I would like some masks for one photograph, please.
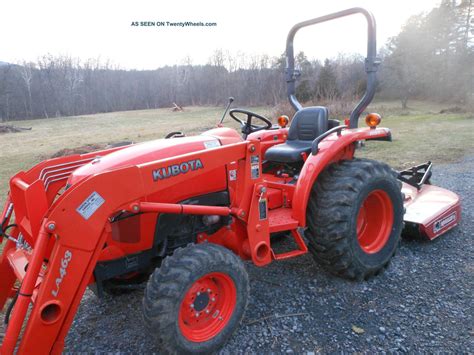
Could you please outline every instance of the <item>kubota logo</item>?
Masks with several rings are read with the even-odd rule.
[[[156,181],[164,179],[181,174],[185,174],[189,171],[192,171],[203,168],[203,165],[199,158],[195,160],[190,160],[190,161],[172,165],[154,170],[152,171],[153,176],[153,180]]]

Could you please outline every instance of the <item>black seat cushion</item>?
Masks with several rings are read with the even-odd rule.
[[[302,160],[302,154],[304,151],[308,156],[311,151],[311,143],[309,144],[305,141],[294,140],[296,141],[288,141],[285,143],[276,145],[268,149],[265,154],[265,160],[286,163],[298,162],[298,161]]]
[[[265,154],[265,160],[286,163],[292,163],[304,160],[300,153],[310,154],[312,141],[317,137],[328,130],[328,111],[326,107],[317,106],[304,108],[298,111],[293,118],[289,129],[287,141],[284,143],[276,145],[268,149]]]

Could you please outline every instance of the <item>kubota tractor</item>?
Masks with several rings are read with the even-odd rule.
[[[333,274],[362,281],[386,268],[397,247],[402,230],[434,238],[456,225],[460,217],[459,197],[453,193],[430,184],[431,163],[397,173],[385,163],[353,157],[360,141],[370,140],[391,141],[391,130],[379,127],[380,115],[368,114],[366,120],[368,127],[358,128],[358,119],[374,96],[377,65],[374,17],[364,9],[354,8],[297,24],[290,31],[286,44],[288,97],[296,112],[288,129],[284,116],[277,126],[261,115],[241,109],[230,109],[230,116],[242,125],[242,132],[221,126],[192,137],[177,136],[87,154],[62,157],[44,161],[25,172],[19,172],[10,179],[10,190],[1,217],[1,238],[4,242],[0,262],[0,309],[5,309],[6,330],[1,349],[1,354],[62,353],[65,339],[86,287],[90,287],[99,295],[116,287],[148,279],[143,302],[144,323],[163,351],[180,353],[211,352],[224,344],[238,326],[244,314],[249,292],[248,277],[242,260],[249,260],[259,266],[311,252],[318,263]],[[344,124],[329,118],[326,107],[302,107],[295,96],[296,71],[294,67],[293,39],[298,30],[307,26],[357,13],[364,15],[368,23],[367,90]],[[277,254],[272,247],[272,235],[283,233],[294,241],[295,249]]]

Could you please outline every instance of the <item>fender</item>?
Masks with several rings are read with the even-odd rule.
[[[355,150],[354,142],[365,140],[384,140],[391,141],[391,131],[387,128],[377,128],[373,129],[366,127],[367,128],[349,129],[342,130],[340,135],[334,133],[322,140],[319,145],[319,151],[316,155],[310,154],[306,160],[299,177],[293,198],[293,218],[299,221],[299,226],[306,227],[306,211],[309,197],[313,186],[320,173],[330,164],[337,161],[353,159]]]

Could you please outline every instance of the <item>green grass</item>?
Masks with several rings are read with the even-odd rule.
[[[128,140],[136,142],[160,138],[170,131],[184,131],[189,135],[198,133],[213,127],[222,114],[223,108],[203,107],[189,107],[183,112],[172,112],[168,109],[131,111],[73,117],[11,122],[21,127],[32,127],[32,131],[4,134],[0,134],[0,201],[2,201],[8,189],[9,178],[19,170],[24,170],[64,148],[73,148],[93,143],[107,143]],[[373,105],[373,109],[385,114],[381,125],[392,128],[394,141],[390,143],[382,142],[368,142],[367,147],[359,151],[357,155],[385,161],[397,168],[431,160],[437,163],[457,160],[469,151],[474,151],[473,138],[474,114],[437,114],[439,107],[418,102],[412,103],[413,107],[406,111],[397,109],[398,103],[386,103],[380,102]],[[259,107],[251,110],[265,114],[271,113],[272,109]],[[236,127],[230,118],[226,118],[226,124]]]
[[[456,161],[469,152],[474,152],[474,137],[473,133],[474,123],[474,114],[443,114],[415,113],[403,116],[390,114],[383,118],[381,126],[388,127],[392,130],[393,142],[367,142],[366,147],[360,150],[357,155],[384,161],[398,169],[415,165],[430,160],[436,164]]]

